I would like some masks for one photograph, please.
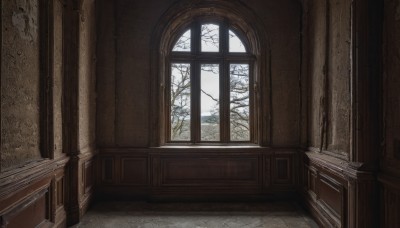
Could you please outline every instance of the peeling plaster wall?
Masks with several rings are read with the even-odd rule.
[[[98,12],[99,23],[98,38],[98,82],[97,129],[98,143],[100,147],[124,146],[131,147],[145,147],[149,145],[149,118],[156,115],[149,112],[150,93],[149,89],[150,71],[150,42],[152,33],[162,14],[170,7],[174,0],[122,1],[100,0]],[[296,1],[289,0],[275,1],[249,0],[243,2],[251,8],[262,21],[269,36],[271,47],[272,99],[272,145],[277,146],[298,146],[300,142],[300,90],[299,86],[300,64],[300,31],[301,9],[300,4]]]
[[[61,1],[56,0],[58,1],[54,1],[54,20],[51,22],[54,23],[54,33],[53,35],[54,39],[53,62],[54,60],[53,83],[53,109],[54,149],[54,153],[55,157],[62,156],[63,150],[63,112],[62,108],[63,100],[62,93],[63,95],[63,73],[64,75],[63,52],[63,6]]]
[[[400,97],[399,89],[400,87],[400,9],[400,0],[385,0],[384,37],[383,41],[384,45],[383,50],[384,54],[383,67],[383,80],[384,120],[384,140],[385,144],[383,158],[384,165],[382,167],[383,170],[400,178]]]
[[[324,108],[324,82],[325,72],[326,44],[326,1],[315,0],[310,2],[308,26],[309,26],[308,36],[310,52],[309,61],[310,66],[309,89],[310,99],[309,103],[310,107],[309,116],[310,114],[309,138],[311,146],[319,148],[321,143],[321,131],[323,123],[324,113],[323,114]]]
[[[89,147],[93,147],[95,143],[95,112],[96,108],[95,85],[96,81],[95,72],[95,52],[96,34],[95,27],[96,29],[95,20],[95,0],[84,0],[82,5],[80,22],[79,53],[79,99],[79,115],[78,119],[79,133],[79,149],[84,153]]]
[[[350,56],[351,48],[351,0],[342,1],[336,0],[310,0],[308,3],[309,13],[308,18],[309,28],[308,33],[309,45],[309,75],[310,79],[309,102],[309,146],[329,151],[346,158],[350,152],[351,106],[351,60]]]
[[[38,0],[8,0],[1,2],[2,17],[1,20],[2,25],[1,76],[1,171],[6,170],[12,167],[17,166],[29,161],[41,158],[39,146],[40,140],[39,113],[39,86],[40,66],[39,62],[40,58],[39,54],[39,19]]]
[[[350,126],[351,96],[350,86],[351,84],[351,60],[350,56],[351,46],[351,0],[331,0],[330,5],[329,30],[330,28],[329,53],[329,66],[328,68],[329,74],[328,113],[329,113],[328,120],[327,145],[329,151],[336,152],[341,152],[350,153]]]

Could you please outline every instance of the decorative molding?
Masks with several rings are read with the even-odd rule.
[[[68,162],[69,158],[63,157],[56,160],[46,160],[34,162],[22,167],[5,172],[0,174],[0,199],[5,199],[15,194],[17,190],[24,189],[30,187],[32,183],[34,183],[40,180],[45,176],[52,174],[56,170],[63,168]],[[1,206],[0,211],[2,211]]]
[[[0,179],[0,183],[7,183],[0,187],[0,220],[5,228],[9,225],[24,224],[23,226],[35,226],[39,224],[44,224],[60,226],[66,222],[66,215],[64,207],[65,197],[65,184],[60,184],[60,181],[64,183],[65,168],[69,158],[64,158],[56,160],[46,160],[14,171],[2,175]],[[43,213],[40,222],[38,214],[39,210]],[[18,220],[13,220],[15,218]]]
[[[93,150],[86,153],[81,153],[77,155],[72,156],[69,165],[69,170],[70,174],[69,179],[69,195],[68,216],[68,220],[67,224],[70,225],[78,223],[83,215],[85,214],[92,200],[93,196],[93,188],[95,181],[94,181],[96,176],[95,173],[96,168],[95,165],[97,150]]]
[[[322,227],[375,227],[377,220],[374,214],[374,210],[377,206],[376,196],[377,192],[376,186],[375,173],[362,170],[362,166],[355,166],[348,162],[322,154],[318,154],[311,152],[305,153],[303,166],[304,172],[303,192],[305,203]]]
[[[296,171],[298,150],[294,148],[277,149],[256,147],[196,147],[192,148],[182,147],[161,147],[159,148],[114,148],[100,149],[98,157],[99,163],[97,179],[97,193],[103,197],[111,197],[116,194],[124,199],[143,196],[153,198],[172,197],[176,199],[182,199],[186,197],[231,197],[235,195],[241,198],[247,198],[253,196],[263,197],[279,195],[288,198],[296,195],[298,177]],[[134,175],[126,179],[127,172]],[[125,166],[133,161],[135,165]]]

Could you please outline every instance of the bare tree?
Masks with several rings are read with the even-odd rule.
[[[189,120],[190,116],[190,64],[172,64],[171,83],[171,92],[170,96],[171,98],[171,139],[176,140],[189,140],[190,138]]]
[[[250,139],[249,112],[249,64],[231,64],[230,69],[230,114],[231,140],[238,141],[246,141]]]
[[[188,30],[182,35],[176,43],[173,49],[173,51],[186,51],[190,50],[191,46],[191,30]]]

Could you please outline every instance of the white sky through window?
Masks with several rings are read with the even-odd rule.
[[[242,53],[246,52],[246,50],[242,42],[236,34],[230,30],[229,31],[229,52],[237,52]]]
[[[189,29],[180,37],[174,46],[172,50],[173,51],[190,52],[191,50],[191,30]]]

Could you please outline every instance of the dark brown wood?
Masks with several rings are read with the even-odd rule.
[[[71,157],[69,169],[70,169],[69,186],[69,199],[68,224],[74,224],[80,221],[80,220],[87,210],[93,197],[93,189],[95,176],[94,157],[96,153],[93,148],[88,148],[87,150],[92,152],[81,153],[80,155]]]
[[[147,157],[137,157],[139,158],[131,157],[122,157],[121,160],[121,182],[122,184],[133,185],[146,185],[148,182],[148,161]]]
[[[330,156],[310,152],[305,155],[304,165],[305,172],[304,189],[304,193],[305,203],[316,218],[320,225],[326,227],[375,227],[377,220],[372,214],[370,217],[361,219],[362,216],[368,213],[376,207],[374,199],[377,194],[376,183],[373,172],[366,172],[361,169],[357,170],[352,164]],[[358,208],[364,208],[360,211]]]
[[[65,173],[65,167],[68,161],[67,157],[56,160],[47,160],[39,162],[40,164],[31,165],[27,167],[16,169],[0,175],[0,219],[5,227],[30,227],[35,226],[41,223],[46,223],[60,225],[65,223],[66,219],[66,215],[64,207],[65,197],[65,186],[60,184],[56,185],[57,181],[63,181]],[[21,221],[25,224],[20,224]]]
[[[113,192],[125,199],[143,196],[150,198],[161,198],[173,196],[178,199],[179,195],[196,198],[203,196],[211,197],[226,198],[236,195],[240,199],[245,199],[254,196],[264,197],[269,195],[278,195],[295,196],[297,175],[295,171],[296,148],[278,149],[255,147],[228,147],[224,146],[216,147],[187,147],[175,146],[173,147],[151,148],[147,149],[119,148],[100,149],[99,156],[100,162],[97,191],[102,197],[113,198]],[[277,165],[279,161],[283,161],[282,165]]]
[[[380,204],[381,214],[381,219],[380,223],[381,227],[400,227],[400,219],[399,215],[400,211],[399,207],[400,203],[400,178],[388,176],[389,175],[380,175],[379,180],[381,183],[381,200]]]
[[[47,207],[49,195],[47,189],[45,189],[33,196],[26,202],[22,203],[19,207],[4,216],[3,221],[7,226],[9,228],[32,227],[36,227],[41,224],[49,221],[49,215],[47,211]]]

